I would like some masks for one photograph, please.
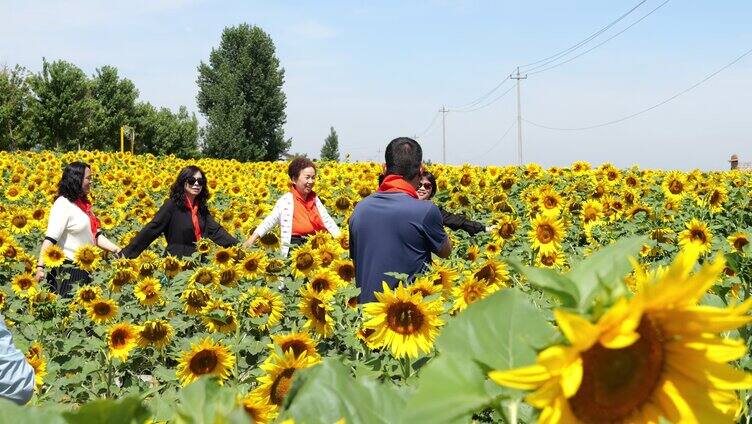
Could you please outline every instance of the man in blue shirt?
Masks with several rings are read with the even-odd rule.
[[[382,290],[382,280],[393,289],[397,284],[396,279],[384,274],[388,272],[407,274],[409,278],[423,271],[430,262],[432,252],[445,259],[451,252],[451,243],[443,228],[441,212],[434,203],[418,200],[416,189],[420,181],[422,160],[422,150],[419,144],[411,138],[402,137],[390,141],[385,153],[385,177],[377,192],[360,201],[356,206],[349,221],[349,239],[350,254],[356,269],[356,286],[361,289],[359,303],[366,303],[376,301],[374,293]]]
[[[35,379],[34,370],[28,363],[23,353],[14,346],[12,340],[12,336],[5,325],[4,317],[0,316],[0,398],[7,399],[19,404],[26,404],[32,397],[35,385]]]

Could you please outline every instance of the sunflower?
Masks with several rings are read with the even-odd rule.
[[[556,217],[560,215],[564,202],[561,196],[549,187],[540,191],[538,200],[540,209],[543,214],[547,216]]]
[[[201,254],[205,254],[209,252],[211,250],[212,244],[210,240],[211,239],[203,238],[196,242],[196,247],[197,251]]]
[[[433,285],[441,287],[443,293],[447,295],[451,293],[454,283],[459,275],[459,273],[454,269],[436,261],[435,260],[430,271],[426,276],[428,278],[433,282]]]
[[[211,267],[201,267],[196,269],[189,279],[189,284],[195,284],[203,286],[216,285],[219,283],[219,276],[215,268]]]
[[[727,240],[729,244],[734,250],[738,252],[742,252],[746,245],[748,245],[750,241],[749,235],[745,232],[736,232],[728,237]]]
[[[7,295],[5,291],[1,290],[0,291],[0,310],[1,310],[5,307],[5,303],[7,299]]]
[[[734,390],[752,388],[752,376],[725,364],[746,355],[746,347],[742,341],[719,337],[718,333],[729,331],[752,321],[746,314],[752,306],[752,299],[730,309],[696,305],[715,282],[725,266],[722,255],[693,275],[689,275],[698,257],[698,250],[682,251],[667,271],[649,274],[636,270],[638,294],[630,300],[622,298],[603,314],[595,324],[581,316],[559,310],[554,312],[557,323],[570,344],[552,346],[539,353],[536,364],[518,369],[490,372],[489,377],[500,385],[526,390],[536,390],[525,398],[533,406],[542,410],[539,422],[659,422],[662,418],[671,422],[731,422],[741,406]]]
[[[252,420],[253,423],[264,424],[271,422],[276,418],[277,414],[276,410],[277,406],[269,403],[256,393],[252,392],[241,399],[240,403],[243,409]]]
[[[282,296],[265,287],[253,287],[241,296],[241,301],[248,300],[248,315],[253,318],[259,318],[266,317],[266,322],[260,325],[260,329],[267,329],[279,323],[283,316],[284,308],[284,302]]]
[[[270,231],[263,236],[259,238],[259,241],[262,246],[267,249],[275,249],[279,248],[280,244],[280,240],[278,236],[274,233]]]
[[[19,199],[24,196],[25,190],[19,185],[15,184],[11,184],[6,188],[5,193],[5,198],[10,201],[13,202]]]
[[[532,224],[532,228],[529,233],[529,238],[532,244],[532,249],[538,249],[540,253],[546,253],[551,251],[560,249],[560,244],[564,236],[564,226],[561,220],[542,215],[538,215],[534,220]]]
[[[135,281],[137,277],[136,273],[130,269],[126,269],[117,269],[112,276],[109,282],[110,289],[114,292],[120,292],[124,286],[131,283]]]
[[[519,227],[519,220],[512,216],[507,214],[504,214],[499,217],[492,231],[492,236],[494,237],[495,241],[501,244],[514,238],[516,232]]]
[[[563,252],[559,250],[539,254],[536,258],[536,266],[543,267],[551,268],[555,268],[562,269],[566,264],[566,258]]]
[[[236,286],[242,274],[238,265],[227,265],[226,266],[220,267],[218,271],[218,279],[219,285],[226,287],[232,287]]]
[[[268,262],[268,258],[263,251],[255,250],[247,254],[240,262],[240,268],[245,278],[252,280],[261,275],[264,271]]]
[[[339,245],[332,242],[326,242],[319,245],[316,249],[320,262],[320,267],[329,267],[334,261],[340,257],[340,249]]]
[[[685,224],[686,229],[679,234],[678,239],[679,245],[684,249],[697,249],[699,253],[704,253],[710,250],[712,242],[712,234],[707,225],[707,224],[694,218]]]
[[[293,276],[296,278],[301,278],[307,276],[317,268],[320,262],[317,252],[312,249],[309,245],[304,245],[294,250],[291,255],[291,263]]]
[[[13,278],[12,287],[13,292],[17,294],[19,297],[26,298],[32,297],[37,291],[37,282],[35,278],[30,274],[19,274]]]
[[[181,353],[179,362],[177,366],[176,374],[182,385],[186,386],[204,375],[212,375],[218,378],[220,386],[230,376],[236,360],[235,356],[228,347],[207,337],[198,343],[191,345],[191,349]]]
[[[325,292],[317,293],[310,287],[306,286],[300,289],[301,300],[298,306],[301,313],[308,319],[302,328],[311,330],[324,337],[328,337],[332,335],[334,326],[333,319],[330,313],[333,309],[331,302],[332,298],[332,294]]]
[[[589,199],[584,202],[581,208],[580,214],[582,222],[586,225],[593,222],[597,222],[603,215],[603,206],[600,201],[593,199]]]
[[[268,345],[273,349],[276,344],[280,349],[284,353],[292,351],[296,358],[305,353],[308,357],[315,358],[319,358],[315,343],[308,333],[302,332],[294,332],[294,333],[274,335],[272,336],[273,344]]]
[[[473,245],[469,245],[465,253],[465,259],[469,261],[473,262],[477,259],[480,254],[480,250],[477,246]]]
[[[504,263],[495,261],[494,259],[487,259],[481,266],[476,269],[471,270],[472,277],[478,280],[485,280],[490,285],[503,286],[505,282],[509,280],[509,273]]]
[[[139,330],[139,327],[126,322],[113,325],[109,330],[107,339],[109,348],[109,353],[111,357],[117,358],[124,362],[127,358],[129,353],[136,345],[136,336]]]
[[[419,294],[423,297],[427,297],[435,294],[443,292],[443,286],[440,284],[434,284],[434,282],[430,276],[426,275],[426,276],[417,277],[412,284],[411,283],[408,287],[410,294]]]
[[[25,210],[17,210],[16,212],[12,213],[8,216],[7,221],[10,224],[9,227],[12,232],[16,234],[28,234],[32,229],[32,220],[29,212]]]
[[[291,386],[292,380],[294,375],[297,370],[310,367],[321,361],[317,358],[310,357],[304,352],[297,357],[292,350],[288,350],[281,356],[274,353],[259,367],[266,373],[258,379],[259,385],[257,389],[259,397],[271,404],[278,406],[282,404]]]
[[[102,294],[102,290],[101,287],[89,285],[84,285],[79,287],[76,293],[75,297],[77,302],[82,305],[85,306],[94,301],[101,298]]]
[[[233,306],[221,300],[217,300],[216,299],[208,302],[206,306],[201,310],[202,320],[210,332],[231,333],[235,332],[238,324],[236,314]]]
[[[206,289],[201,287],[198,288],[190,284],[183,292],[180,297],[185,303],[185,313],[192,315],[198,315],[201,311],[212,299],[210,292]]]
[[[134,286],[134,295],[142,305],[151,306],[164,303],[161,297],[161,283],[156,279],[152,277],[146,277]]]
[[[34,342],[26,353],[25,356],[28,363],[34,369],[35,383],[35,390],[38,391],[44,383],[44,378],[47,374],[47,363],[44,357],[42,347],[38,342]]]
[[[341,280],[333,271],[325,268],[321,268],[309,275],[308,280],[308,284],[312,290],[318,293],[325,292],[329,294],[334,294],[339,289]]]
[[[355,276],[355,269],[352,260],[348,259],[340,259],[332,262],[330,269],[334,270],[334,271],[340,279],[345,285],[353,280]]]
[[[224,266],[230,264],[235,259],[236,255],[232,248],[221,248],[216,251],[212,260],[213,264],[217,266]]]
[[[78,248],[74,254],[74,263],[82,270],[88,272],[92,272],[98,265],[101,259],[101,257],[95,246],[90,244],[84,244]]]
[[[53,268],[61,266],[64,262],[66,258],[64,253],[62,249],[56,244],[51,245],[43,251],[43,260],[46,266]]]
[[[452,294],[454,298],[454,302],[451,311],[454,313],[459,312],[465,309],[471,304],[486,297],[500,288],[498,286],[490,284],[484,279],[478,279],[474,277],[470,277],[466,279],[452,290]]]
[[[174,334],[173,328],[168,321],[161,319],[149,320],[141,324],[137,337],[137,344],[141,347],[153,346],[157,349],[164,349],[170,342]]]
[[[396,358],[407,357],[417,358],[420,352],[429,353],[432,349],[434,340],[438,332],[438,328],[444,324],[439,316],[443,311],[443,306],[440,299],[431,301],[424,299],[418,294],[410,294],[409,290],[401,284],[392,291],[384,281],[383,286],[383,293],[374,293],[378,301],[363,305],[364,321],[364,327],[376,330],[371,339],[376,345],[389,347]]]
[[[688,190],[686,177],[681,173],[677,171],[672,171],[664,176],[662,184],[663,192],[668,200],[679,201],[686,195]]]
[[[112,321],[117,314],[119,308],[116,302],[111,299],[99,298],[89,303],[86,308],[90,318],[97,324],[104,324]]]
[[[166,256],[162,261],[161,265],[163,270],[165,274],[168,278],[173,278],[182,271],[184,264],[179,258],[172,256]]]

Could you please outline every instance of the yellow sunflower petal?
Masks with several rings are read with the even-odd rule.
[[[500,385],[525,390],[531,390],[536,389],[542,385],[552,377],[548,370],[543,365],[535,364],[530,366],[508,370],[500,371],[491,371],[488,375],[490,379]]]
[[[589,348],[598,339],[599,331],[597,327],[579,315],[570,313],[556,308],[554,311],[554,316],[562,332],[572,344],[574,348],[581,350]]]
[[[738,359],[742,357],[746,354],[746,346],[743,340],[739,339],[726,339],[715,337],[688,337],[666,343],[665,349],[669,353],[673,353],[677,355],[688,355],[694,353],[714,362],[724,363]]]

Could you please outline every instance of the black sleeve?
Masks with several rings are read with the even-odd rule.
[[[215,243],[223,247],[227,247],[239,244],[239,241],[228,233],[213,217],[209,212],[206,217],[205,236],[211,239]]]
[[[481,223],[470,220],[466,217],[464,215],[451,213],[445,210],[441,207],[438,207],[442,215],[443,225],[453,230],[465,230],[469,235],[474,235],[485,230],[485,226]]]
[[[134,238],[126,247],[122,249],[121,254],[126,258],[132,259],[137,257],[158,237],[163,234],[170,222],[174,209],[172,201],[169,198],[162,206],[152,219]]]

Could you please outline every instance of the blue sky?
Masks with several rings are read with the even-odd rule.
[[[424,133],[441,105],[453,108],[467,104],[492,89],[517,66],[541,59],[575,44],[635,6],[639,1],[493,1],[337,2],[141,0],[110,2],[89,0],[58,2],[0,0],[0,64],[19,64],[38,72],[42,58],[69,60],[91,75],[98,66],[112,65],[138,86],[141,100],[172,108],[184,105],[196,112],[196,67],[218,44],[223,27],[244,23],[260,26],[272,36],[286,74],[287,116],[286,135],[293,138],[292,151],[317,156],[331,125],[340,134],[340,151],[357,160],[383,160],[383,147],[393,137],[420,135],[426,159],[441,161],[442,132],[440,119]],[[611,41],[573,61],[522,81],[522,117],[548,127],[583,127],[617,119],[653,105],[685,89],[752,48],[752,2],[732,0],[721,2],[671,0],[651,15]],[[584,159],[596,164],[608,161],[624,168],[638,163],[641,167],[723,169],[730,154],[738,153],[743,161],[752,161],[752,58],[751,54],[701,86],[663,106],[622,123],[584,131],[554,131],[523,124],[523,158],[550,167]],[[517,158],[515,90],[489,106],[474,112],[446,113],[447,161],[452,164],[514,164]],[[616,33],[658,6],[665,0],[649,0],[582,51]],[[489,100],[511,86],[509,80]]]

